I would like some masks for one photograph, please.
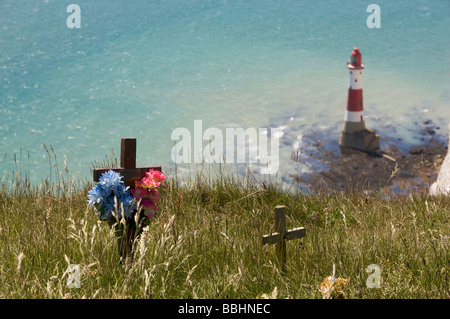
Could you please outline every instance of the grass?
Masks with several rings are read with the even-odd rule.
[[[168,188],[163,190],[158,212],[135,246],[135,257],[132,263],[120,264],[114,235],[107,224],[99,221],[93,210],[88,207],[86,194],[94,183],[78,181],[69,175],[66,169],[36,187],[31,185],[26,178],[3,176],[0,193],[0,298],[260,298],[264,294],[279,298],[322,298],[319,287],[325,277],[330,276],[335,265],[336,277],[351,278],[344,288],[345,298],[450,298],[449,277],[450,197],[430,197],[426,195],[386,196],[379,192],[333,193],[314,195],[290,194],[274,182],[265,184],[248,182],[246,178],[223,173],[218,179],[211,180],[200,175],[180,188],[174,180],[168,180]],[[286,272],[280,272],[274,246],[262,246],[262,236],[271,232],[274,222],[274,208],[278,205],[287,205],[287,228],[306,227],[306,237],[288,242]],[[381,271],[381,287],[369,289],[365,284],[370,274],[366,270],[370,264],[377,264]],[[81,267],[81,288],[67,287],[68,267],[72,263]]]

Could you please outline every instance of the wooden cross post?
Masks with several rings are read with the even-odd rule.
[[[98,182],[101,175],[110,170],[120,173],[125,178],[123,178],[125,186],[133,188],[135,187],[135,181],[142,179],[150,169],[161,171],[161,167],[136,167],[136,153],[137,145],[136,138],[122,138],[121,141],[120,168],[97,168],[93,170],[93,177],[94,181]],[[123,241],[119,241],[119,253],[121,257],[125,257],[126,254],[131,252],[133,243],[135,238],[135,229],[131,227],[128,227],[126,240],[127,244],[123,246]]]
[[[276,252],[278,259],[281,264],[282,271],[285,272],[286,258],[286,240],[291,240],[303,237],[307,234],[304,227],[300,227],[289,230],[286,230],[286,222],[285,206],[276,206],[275,209],[275,230],[276,232],[269,235],[263,235],[263,244],[276,244]]]
[[[136,167],[136,144],[137,146],[136,138],[121,138],[121,145],[120,168],[98,168],[93,170],[93,177],[94,181],[98,181],[101,175],[107,171],[112,170],[121,174],[124,178],[125,187],[126,186],[134,187],[135,181],[142,179],[147,171],[151,169],[161,171],[161,167]]]

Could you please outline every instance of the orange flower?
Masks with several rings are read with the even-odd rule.
[[[320,285],[319,290],[322,294],[323,295],[323,299],[340,299],[345,298],[345,294],[343,290],[346,284],[350,281],[350,276],[348,279],[342,278],[341,277],[335,278],[335,265],[333,265],[333,275],[326,277]]]

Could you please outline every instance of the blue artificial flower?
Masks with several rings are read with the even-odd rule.
[[[89,198],[89,204],[92,206],[101,202],[101,188],[99,184],[90,190],[87,197]]]
[[[103,174],[102,175],[99,180],[99,183],[104,191],[106,196],[110,196],[112,192],[113,193],[120,192],[121,190],[119,187],[124,185],[123,181],[121,181],[122,177],[119,173],[109,170],[109,171]]]
[[[130,191],[129,192],[129,187],[125,187],[124,183],[122,180],[123,176],[116,172],[110,170],[103,174],[102,174],[97,185],[90,190],[87,196],[89,200],[89,205],[94,207],[94,208],[100,215],[100,220],[110,219],[114,218],[113,213],[120,219],[122,218],[122,210],[124,213],[126,218],[132,218],[133,209],[136,209],[136,204],[132,202],[134,200]],[[122,205],[123,211],[121,208]]]

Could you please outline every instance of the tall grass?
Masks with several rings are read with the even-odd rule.
[[[386,196],[380,192],[326,193],[315,195],[294,194],[275,182],[262,182],[220,171],[218,177],[213,179],[201,173],[181,187],[177,181],[168,179],[168,188],[163,190],[158,212],[136,243],[133,262],[120,264],[114,234],[106,223],[101,222],[87,204],[86,194],[93,185],[90,181],[77,181],[69,175],[66,163],[61,173],[52,149],[47,148],[53,177],[35,187],[17,177],[9,179],[3,175],[0,196],[0,298],[258,298],[277,290],[277,298],[323,298],[318,288],[323,279],[332,274],[333,264],[336,268],[336,277],[351,278],[344,290],[347,298],[450,298],[449,279],[450,199],[446,197],[430,197],[426,195]],[[274,207],[278,205],[287,205],[287,228],[306,227],[306,237],[288,242],[286,272],[280,272],[274,247],[262,245],[262,235],[272,232],[274,224]],[[368,288],[365,283],[369,275],[366,270],[373,263],[381,268],[381,288]],[[69,288],[67,267],[75,263],[81,267],[81,288]],[[114,159],[110,158],[97,166],[109,166]]]

